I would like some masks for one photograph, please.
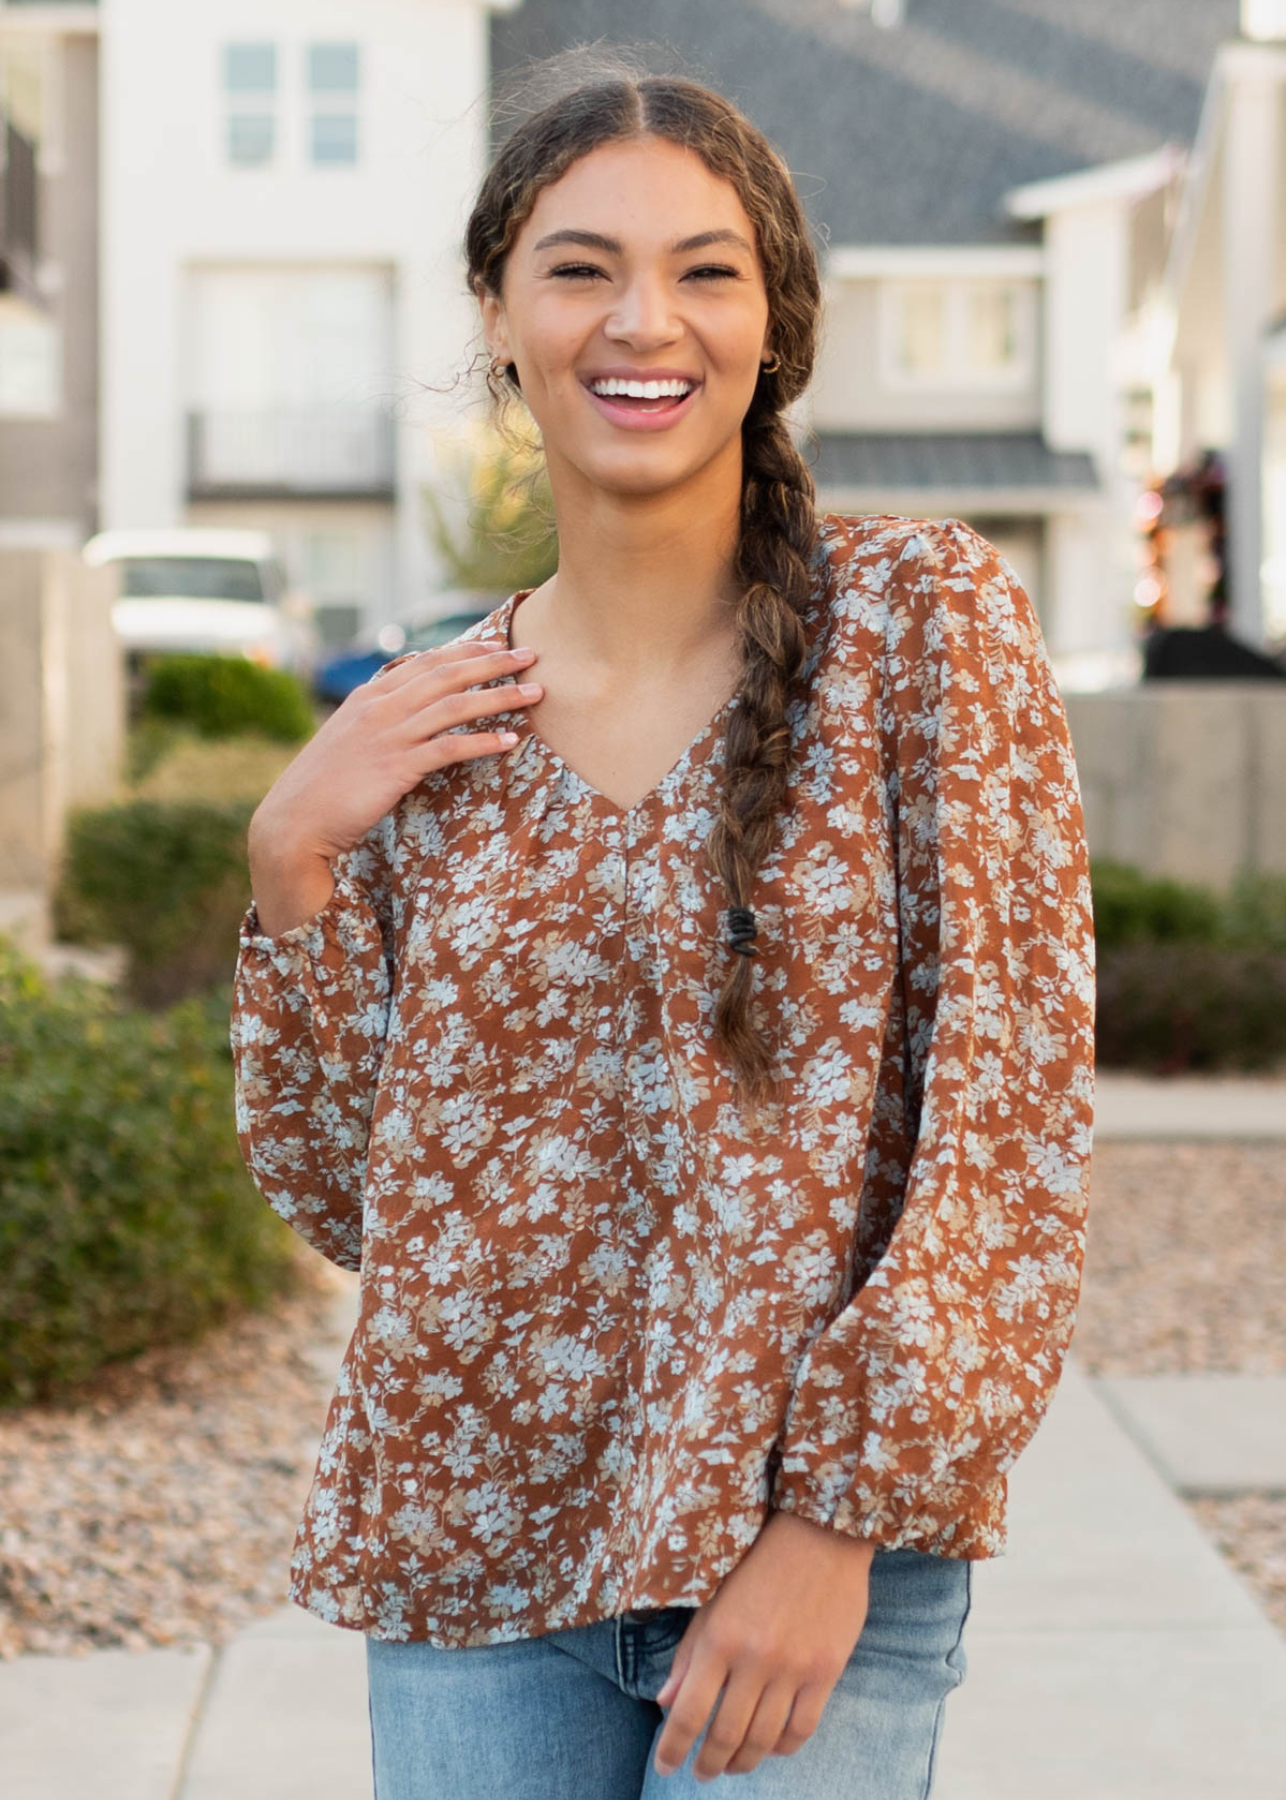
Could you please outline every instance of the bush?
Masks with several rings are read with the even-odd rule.
[[[98,1368],[159,1343],[190,1341],[238,1304],[261,1307],[298,1285],[299,1261],[291,1233],[261,1200],[243,1165],[235,1133],[231,1054],[228,1041],[229,989],[155,1015],[124,1010],[106,988],[71,976],[52,986],[9,942],[0,938],[0,1267],[0,1407],[58,1398]]]
[[[299,743],[311,736],[316,723],[308,692],[299,679],[288,671],[263,668],[245,658],[187,654],[156,657],[148,669],[141,709],[142,720],[189,723],[204,736],[218,738],[254,731],[277,741]]]
[[[1224,910],[1221,939],[1229,944],[1263,948],[1286,954],[1286,875],[1244,872],[1233,882]]]
[[[1099,950],[1097,971],[1096,1056],[1099,1065],[1133,1068],[1159,1074],[1227,1069],[1267,1070],[1286,1059],[1286,954],[1269,949],[1197,942],[1139,943]]]
[[[1168,878],[1149,876],[1130,864],[1094,859],[1091,868],[1096,943],[1101,951],[1132,943],[1166,943],[1182,941],[1217,942],[1220,936],[1223,902],[1213,890]]]
[[[128,784],[118,795],[118,799],[149,799],[165,801],[207,800],[220,802],[248,799],[257,804],[299,752],[297,748],[255,733],[244,733],[225,739],[205,739],[188,725],[159,726],[159,722],[149,721],[129,733],[129,751],[133,767]],[[166,733],[164,744],[159,746],[150,731],[158,727]]]
[[[141,798],[107,808],[75,808],[68,819],[65,851],[55,908],[59,929],[73,929],[79,942],[121,944],[127,952],[126,993],[138,1004],[157,1008],[231,978],[237,956],[237,927],[251,897],[247,858],[247,833],[255,804],[252,800],[165,802]]]

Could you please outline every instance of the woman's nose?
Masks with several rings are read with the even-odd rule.
[[[620,296],[607,325],[609,335],[630,340],[664,341],[673,337],[677,329],[668,292],[664,284],[658,281],[640,279],[630,283]]]

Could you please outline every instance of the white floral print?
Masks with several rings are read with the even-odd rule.
[[[618,809],[544,745],[525,712],[495,715],[520,734],[512,750],[441,769],[417,785],[335,867],[335,893],[311,920],[270,937],[251,904],[243,921],[231,1027],[241,1148],[267,1202],[322,1254],[361,1275],[359,1320],[339,1375],[291,1563],[291,1598],[336,1625],[451,1647],[503,1643],[641,1608],[706,1602],[777,1507],[884,1546],[979,1560],[1005,1552],[1006,1474],[1044,1416],[1071,1340],[1082,1268],[1093,1111],[1094,947],[1087,847],[1067,721],[1031,601],[996,548],[961,521],[822,515],[805,684],[790,710],[793,770],[777,843],[758,876],[754,1003],[776,1043],[786,1100],[767,1135],[749,1129],[711,1019],[727,963],[726,900],[702,849],[718,809],[727,703],[644,800]],[[522,591],[463,634],[465,640],[508,634]]]

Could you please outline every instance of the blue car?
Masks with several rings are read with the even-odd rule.
[[[375,646],[365,650],[346,650],[318,662],[313,674],[313,690],[320,703],[337,706],[356,688],[368,680],[385,664],[397,656],[425,650],[450,642],[487,615],[491,607],[482,607],[468,612],[457,612],[409,624],[390,624],[381,628]]]

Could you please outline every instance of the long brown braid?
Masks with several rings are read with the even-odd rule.
[[[739,703],[730,712],[720,813],[707,838],[707,855],[726,892],[731,921],[744,944],[756,874],[771,849],[786,801],[791,743],[788,708],[809,649],[802,619],[810,601],[817,530],[813,477],[793,441],[783,410],[807,388],[815,361],[821,297],[818,268],[806,219],[788,170],[769,142],[732,103],[706,86],[681,76],[639,74],[614,55],[606,70],[544,105],[510,133],[491,164],[468,223],[465,239],[470,293],[501,296],[505,261],[541,190],[559,179],[573,163],[601,144],[653,134],[690,149],[734,186],[753,225],[769,305],[770,341],[777,368],[762,373],[742,427],[743,477],[736,574],[741,593],[737,616],[742,658]],[[715,1036],[725,1046],[742,1094],[753,1112],[776,1090],[775,1049],[752,1016],[753,962],[764,943],[763,923],[757,921],[757,943],[731,954],[714,1012]],[[511,396],[518,388],[512,363],[504,376]],[[499,401],[505,392],[488,369],[488,384]]]

